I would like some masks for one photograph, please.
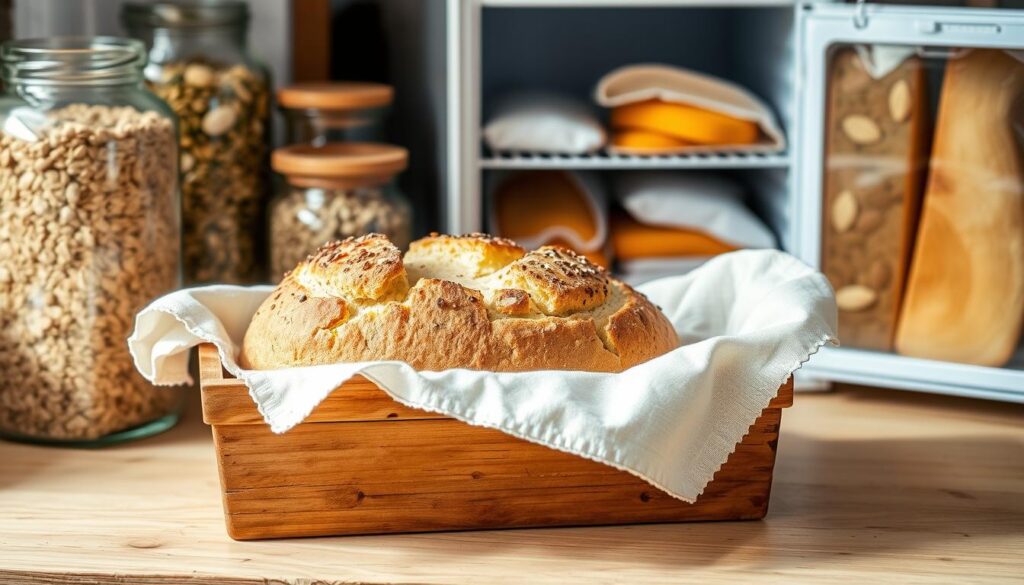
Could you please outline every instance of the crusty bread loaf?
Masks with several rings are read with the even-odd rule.
[[[420,370],[463,368],[497,371],[521,371],[547,369],[618,372],[662,354],[678,346],[678,338],[666,317],[642,295],[568,249],[546,246],[530,253],[509,240],[477,234],[459,237],[436,235],[414,242],[405,256],[381,234],[327,244],[288,274],[255,314],[245,336],[240,361],[244,368],[259,369],[371,360],[403,360]]]

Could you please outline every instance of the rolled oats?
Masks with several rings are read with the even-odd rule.
[[[136,372],[126,344],[135,312],[156,297],[178,287],[180,242],[176,168],[166,162],[176,155],[173,123],[159,114],[122,107],[74,104],[49,112],[49,123],[34,142],[0,133],[0,377],[0,431],[33,438],[90,440],[158,418],[173,410],[181,395],[175,391],[152,386]]]

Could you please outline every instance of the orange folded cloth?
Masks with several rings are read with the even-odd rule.
[[[614,130],[638,130],[662,135],[685,142],[703,145],[739,145],[756,143],[759,136],[759,129],[756,123],[693,106],[662,101],[657,99],[626,104],[613,108],[611,114],[611,125]]]
[[[657,257],[711,256],[736,250],[737,248],[700,231],[684,229],[643,225],[624,213],[618,213],[612,216],[610,236],[614,255],[619,260],[630,260]]]
[[[565,238],[556,236],[542,237],[543,242],[530,242],[546,232],[550,233],[554,227],[573,232],[581,242],[592,242],[598,238],[605,239],[600,226],[606,219],[595,212],[595,203],[590,201],[578,182],[569,173],[562,171],[528,171],[512,175],[503,180],[495,190],[493,200],[495,221],[498,235],[523,242],[540,245],[548,244],[564,246],[578,252],[597,264],[606,267],[610,267],[610,260],[602,248],[607,246],[599,240],[591,249],[582,249]]]
[[[611,140],[612,145],[618,147],[639,150],[650,150],[655,151],[669,149],[676,149],[693,144],[665,134],[640,130],[618,130],[613,133]]]

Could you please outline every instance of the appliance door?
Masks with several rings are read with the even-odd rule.
[[[1024,402],[1024,350],[1021,345],[1024,302],[1024,51],[1024,11],[814,4],[800,13],[801,116],[797,121],[794,208],[796,254],[826,273],[836,290],[843,348],[825,350],[808,364],[809,373],[835,380]]]

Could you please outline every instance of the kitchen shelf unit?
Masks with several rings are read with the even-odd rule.
[[[484,230],[484,196],[488,173],[522,169],[614,171],[647,170],[711,170],[732,172],[754,190],[750,206],[764,217],[783,243],[789,240],[788,190],[791,162],[788,152],[765,154],[704,153],[673,156],[632,156],[603,153],[579,156],[547,156],[523,153],[491,153],[482,146],[480,131],[491,101],[505,91],[519,89],[546,89],[566,93],[589,103],[599,77],[619,66],[639,62],[664,62],[690,68],[737,81],[761,96],[773,109],[784,131],[791,121],[795,103],[791,83],[779,84],[775,80],[793,78],[793,2],[789,0],[593,0],[448,0],[448,192],[445,227],[454,233]],[[744,38],[746,49],[737,48],[733,38]]]
[[[743,179],[754,191],[751,206],[776,233],[783,249],[818,267],[821,185],[807,182],[808,165],[820,165],[822,112],[808,110],[808,94],[818,95],[825,81],[821,72],[808,76],[810,57],[805,36],[806,18],[824,13],[842,21],[847,42],[872,42],[876,38],[905,38],[909,42],[972,46],[1024,46],[1022,11],[867,5],[860,9],[853,5],[782,1],[634,0],[448,0],[448,135],[446,228],[454,233],[483,229],[485,175],[515,169],[563,169],[626,172],[639,169],[708,170],[727,171]],[[744,84],[772,105],[789,144],[786,152],[772,155],[701,155],[654,157],[626,157],[603,154],[584,156],[546,156],[512,153],[490,153],[482,146],[480,132],[490,94],[517,81],[567,91],[585,99],[599,76],[620,64],[658,60],[700,70]],[[803,373],[811,378],[1019,402],[1024,402],[1024,349],[1007,367],[995,368],[911,358],[888,353],[825,347],[806,364]],[[670,40],[677,48],[661,46],[643,28],[645,10],[681,30]],[[612,42],[597,56],[585,52],[571,55],[584,61],[578,65],[567,56],[549,54],[553,46],[563,45],[578,49],[590,26],[589,36]],[[574,26],[553,44],[551,22],[565,21],[571,11]],[[748,48],[726,60],[706,60],[716,49],[730,51],[736,43]],[[637,59],[640,49],[622,44],[627,37],[652,50],[649,57]],[[868,18],[868,26],[859,29],[853,22],[859,11]],[[498,59],[485,53],[509,42]],[[522,44],[508,40],[508,27],[513,27]],[[607,61],[600,72],[593,68],[603,59]]]

